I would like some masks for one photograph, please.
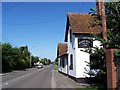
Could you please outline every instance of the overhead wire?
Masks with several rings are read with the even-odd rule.
[[[4,12],[14,8],[24,3],[25,2],[22,2],[18,3],[10,7],[4,9],[2,8],[3,13]]]
[[[12,25],[35,25],[47,23],[59,20],[65,17],[66,16],[61,16],[63,17],[60,17],[48,20],[40,22],[30,23],[15,23],[3,22],[3,24]]]
[[[86,2],[82,2],[82,7],[81,5],[80,11],[80,13],[82,9],[83,11],[83,7],[85,3]]]
[[[51,22],[59,20],[66,17],[67,16],[64,16],[60,17],[48,20],[40,22],[30,23],[13,23],[7,22],[3,22],[3,24],[11,25],[15,25],[19,26],[23,25],[21,26],[26,25],[37,25]],[[12,9],[13,8],[21,4],[22,3],[19,3],[15,5],[11,7],[10,7],[7,9],[6,10]],[[80,13],[82,9],[83,10],[84,3],[83,1],[81,8],[80,9]]]

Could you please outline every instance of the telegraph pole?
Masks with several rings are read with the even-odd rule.
[[[102,10],[101,9],[102,19],[102,35],[104,40],[107,40],[106,31],[106,20],[105,9],[104,2],[106,1],[102,0],[101,4],[101,8]]]
[[[102,17],[102,38],[105,40],[107,40],[106,31],[106,20],[105,9],[104,2],[106,1],[102,0],[97,0],[96,4],[98,5],[96,5],[97,13],[98,15]]]
[[[32,64],[32,55],[31,51],[32,47],[33,47],[35,46],[31,46],[29,50],[30,52],[30,67],[32,66],[31,62]]]
[[[30,67],[31,67],[32,55],[31,51],[30,54]]]
[[[106,41],[107,40],[106,29],[106,20],[105,9],[104,2],[106,1],[102,0],[97,0],[96,5],[97,13],[100,17],[101,15],[102,21],[102,31],[101,29],[102,34],[102,38]],[[108,85],[107,87],[108,81],[107,83],[108,79],[107,76],[108,78],[107,69],[108,69],[106,65],[108,64],[106,63],[108,63],[106,59],[107,59],[107,56],[105,55],[105,60],[104,61],[105,65],[104,63],[105,67],[106,71],[105,69],[107,75],[104,77],[106,79],[104,83],[105,87],[104,85],[105,88],[103,88],[107,90]],[[103,46],[104,51],[105,49],[105,53],[106,55],[106,52],[107,46]]]

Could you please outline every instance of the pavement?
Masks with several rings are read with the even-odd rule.
[[[64,75],[60,73],[56,70],[53,70],[53,74],[54,80],[53,78],[54,81],[52,85],[53,88],[84,88],[90,86],[88,84],[78,83],[76,82],[72,79],[67,76]]]

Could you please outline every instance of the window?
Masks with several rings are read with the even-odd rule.
[[[85,38],[78,38],[78,48],[86,48],[93,47],[93,43],[92,39],[88,37],[83,37]]]
[[[70,28],[70,42],[72,42],[72,33]]]
[[[60,58],[60,66],[62,66],[62,60]]]
[[[70,69],[73,70],[73,55],[71,53],[70,58]]]
[[[65,66],[64,60],[65,61],[63,57],[62,64],[63,69]]]

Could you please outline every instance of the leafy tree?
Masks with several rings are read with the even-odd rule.
[[[107,46],[106,45],[110,48],[120,48],[120,32],[119,34],[120,30],[119,27],[120,29],[120,1],[118,2],[106,2],[105,4],[106,12],[105,10],[106,16],[106,17],[107,32],[106,33],[107,37],[107,41],[103,40],[102,37],[102,36],[98,38],[97,39],[101,41],[103,46]],[[102,19],[100,15],[97,15],[95,10],[91,9],[91,12],[90,12],[95,18],[94,17],[94,22],[91,23],[91,27],[92,25],[93,27],[97,25],[101,25],[102,27]]]
[[[107,46],[109,48],[120,48],[120,1],[118,2],[106,2],[105,4],[106,12],[105,10],[106,14],[106,18],[107,30],[106,34],[107,36],[107,40],[105,40],[103,39],[101,34],[97,36],[94,35],[97,40],[101,41],[101,42],[103,46]],[[95,74],[95,78],[96,76],[98,81],[101,79],[106,78],[105,63],[105,55],[103,51],[104,51],[103,47],[102,49],[99,49],[95,48],[94,52],[89,53],[91,54],[91,60],[90,65],[92,69],[93,67],[94,71],[96,67],[98,69],[100,70]],[[101,16],[97,15],[95,10],[93,9],[91,9],[91,12],[94,17],[94,21],[91,24],[92,28],[93,27],[97,25],[101,25],[102,27],[102,20]],[[106,85],[106,82],[101,82],[101,84],[105,84],[103,85],[102,86]]]
[[[39,57],[35,56],[37,57],[33,56],[32,57],[32,64],[33,66],[35,62],[36,64],[39,60]]]
[[[24,59],[21,60],[21,65],[22,69],[25,69],[26,67],[26,63]]]
[[[51,60],[49,58],[48,60],[48,64],[51,64]]]
[[[24,60],[25,60],[26,64],[26,68],[30,67],[30,52],[28,51],[28,47],[26,46],[22,46],[19,48],[20,52],[20,58]]]
[[[51,64],[51,60],[46,58],[42,58],[40,61],[40,63],[45,64],[43,65],[47,65]]]
[[[1,51],[2,49],[2,57],[1,55],[2,59],[2,72],[6,72],[19,69],[25,69],[30,67],[30,52],[28,51],[28,47],[27,46],[23,46],[18,48],[19,47],[14,47],[10,44],[8,43],[5,43],[1,44],[2,48],[0,48]],[[39,60],[39,58],[38,57],[34,57],[33,55],[32,65],[35,65],[33,64]]]
[[[12,69],[12,64],[13,60],[11,54],[12,56],[12,47],[9,43],[5,43],[3,44],[2,45],[2,71],[11,71]]]
[[[90,48],[85,51],[90,53],[90,63],[88,63],[88,66],[90,66],[90,71],[87,72],[88,75],[90,75],[90,77],[94,77],[95,82],[94,80],[94,82],[92,80],[91,83],[94,83],[96,85],[102,86],[98,88],[100,88],[100,90],[103,90],[101,89],[106,88],[106,74],[105,59],[105,52],[103,48],[93,47],[94,48]],[[102,79],[104,80],[101,80]]]
[[[54,62],[57,66],[58,65],[58,61],[60,61],[56,58]]]

